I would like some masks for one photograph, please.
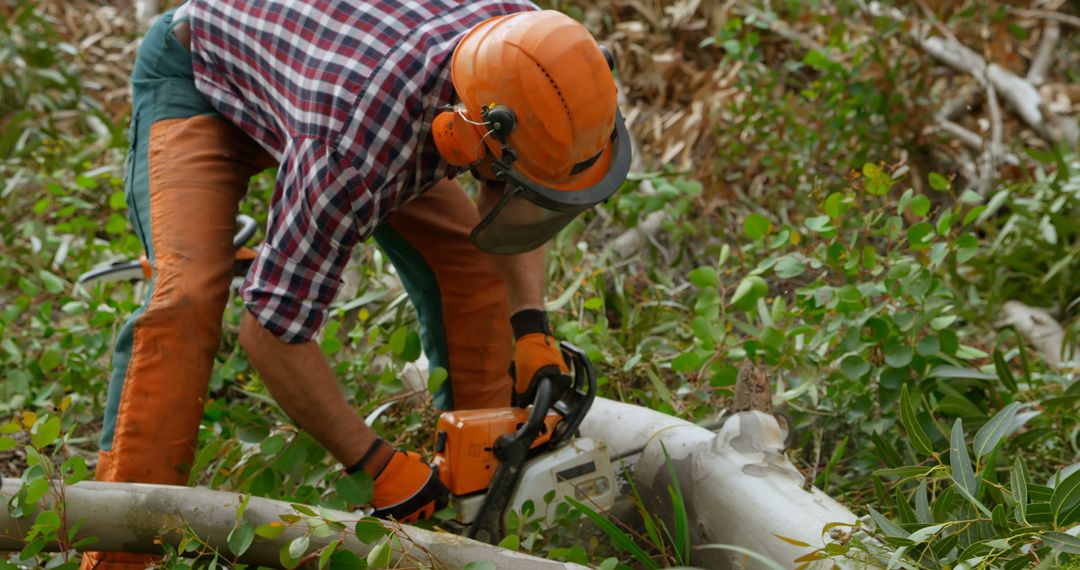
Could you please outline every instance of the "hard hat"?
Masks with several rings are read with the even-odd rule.
[[[582,24],[559,12],[547,10],[515,13],[488,19],[470,30],[457,45],[451,63],[452,82],[461,104],[438,115],[433,125],[434,140],[444,159],[457,166],[472,167],[487,157],[495,177],[509,183],[501,201],[474,230],[473,239],[482,249],[498,253],[518,253],[540,246],[578,214],[608,198],[622,184],[630,165],[630,141],[618,106],[611,59]]]

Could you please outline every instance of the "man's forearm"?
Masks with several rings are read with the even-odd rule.
[[[376,435],[347,403],[342,396],[340,388],[319,345],[312,341],[295,344],[285,343],[263,328],[250,313],[245,312],[241,328],[241,342],[251,363],[259,372],[263,381],[276,401],[288,415],[346,466],[354,465],[375,440]]]
[[[505,281],[508,291],[511,313],[515,313],[525,309],[543,309],[546,286],[545,278],[546,264],[544,246],[522,254],[504,256],[496,255],[492,256],[499,272]]]

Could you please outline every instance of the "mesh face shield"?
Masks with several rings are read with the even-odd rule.
[[[508,255],[527,252],[543,245],[579,214],[606,200],[621,186],[629,170],[631,159],[630,139],[621,114],[617,113],[610,152],[612,156],[605,177],[593,186],[576,190],[560,190],[543,185],[514,169],[512,159],[506,160],[508,153],[504,151],[503,158],[495,161],[491,167],[497,178],[507,184],[503,196],[472,231],[471,239],[479,249],[493,254]]]

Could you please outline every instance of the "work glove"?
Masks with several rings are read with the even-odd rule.
[[[551,332],[550,324],[544,311],[532,309],[517,312],[511,318],[511,323],[515,337],[515,348],[514,359],[509,373],[514,381],[512,403],[516,407],[527,407],[533,403],[540,379],[546,377],[551,378],[554,396],[559,397],[570,387],[569,367]]]
[[[418,453],[394,450],[388,459],[374,471],[374,492],[371,504],[374,509],[373,516],[386,519],[390,518],[402,522],[409,522],[432,518],[436,511],[446,506],[449,496],[449,491],[440,480],[434,468],[423,461]],[[389,446],[382,439],[378,439],[362,460],[346,471],[351,473],[367,467],[365,463],[368,457],[381,455],[377,451],[378,447]]]

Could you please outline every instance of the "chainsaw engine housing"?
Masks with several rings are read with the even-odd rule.
[[[508,524],[510,516],[521,516],[528,522],[542,517],[544,526],[555,525],[556,507],[563,502],[565,497],[572,497],[598,511],[602,512],[612,508],[617,497],[617,488],[614,469],[609,458],[609,449],[603,442],[589,438],[575,438],[553,451],[542,453],[527,462],[522,470],[520,479],[514,490],[505,519]],[[450,504],[457,510],[456,522],[465,525],[472,523],[479,513],[485,496],[483,492],[465,496],[452,495]],[[544,500],[551,492],[555,492],[549,503]],[[526,503],[531,503],[531,508],[526,509]]]

